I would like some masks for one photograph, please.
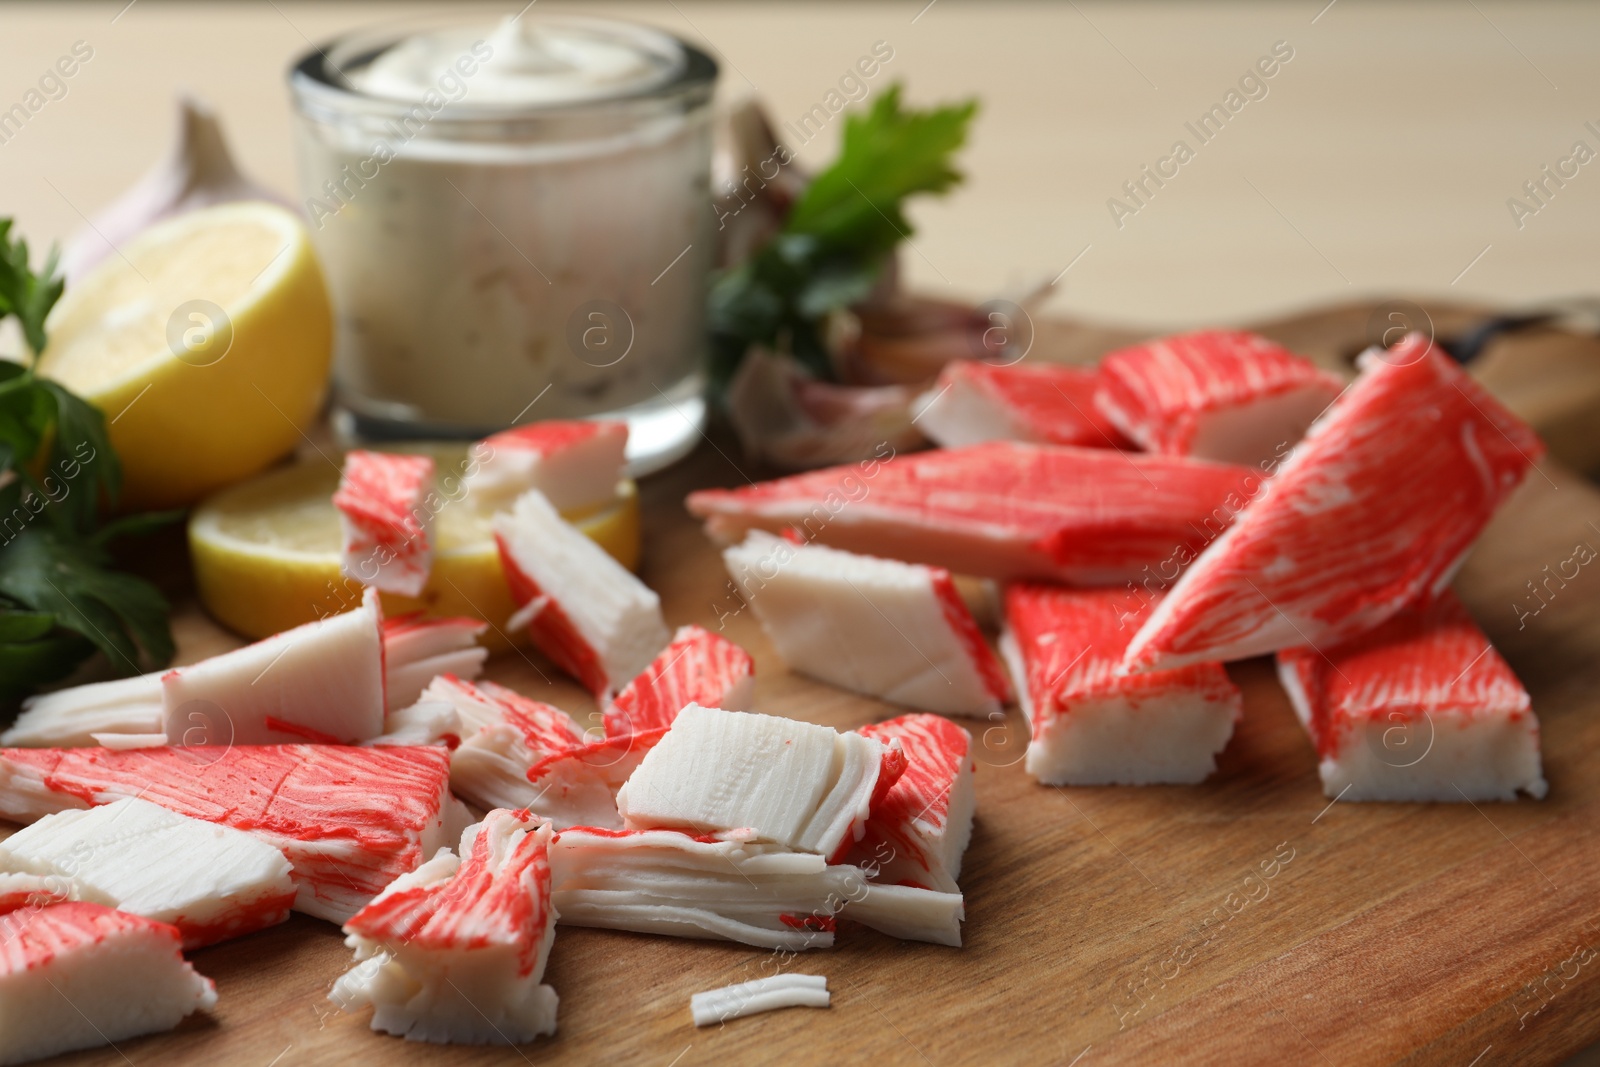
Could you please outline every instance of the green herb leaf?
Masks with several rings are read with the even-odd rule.
[[[39,386],[53,402],[56,431],[46,457],[46,468],[40,480],[53,479],[60,489],[49,494],[54,503],[52,510],[61,514],[66,525],[80,534],[86,534],[94,528],[101,505],[114,503],[121,489],[121,466],[108,437],[104,414],[54,381],[40,379]]]
[[[785,350],[822,378],[833,377],[823,331],[828,315],[863,300],[875,285],[895,247],[913,232],[902,210],[906,199],[920,193],[942,194],[962,179],[950,159],[961,146],[977,106],[975,101],[923,111],[902,109],[899,85],[889,87],[865,114],[847,115],[839,158],[813,179],[792,210],[782,231],[750,258],[714,279],[708,305],[711,340],[711,373],[714,383],[725,387],[751,344]]]
[[[29,347],[36,358],[45,346],[44,324],[49,312],[64,290],[64,279],[57,275],[57,253],[52,249],[41,271],[36,274],[29,268],[29,250],[26,242],[20,238],[13,242],[10,236],[13,219],[0,219],[0,317],[9,314],[17,317]]]
[[[99,649],[117,670],[130,674],[167,661],[174,652],[165,601],[153,584],[111,569],[105,545],[112,537],[149,530],[171,521],[174,513],[130,517],[99,527],[100,509],[114,501],[121,487],[121,469],[102,413],[60,384],[37,377],[31,366],[0,360],[0,699],[9,699],[67,676],[76,664]],[[16,316],[35,361],[46,345],[44,322],[63,290],[53,252],[37,274],[30,269],[26,242],[11,239],[11,219],[0,219],[0,317]]]
[[[868,255],[885,253],[913,232],[901,211],[904,199],[918,193],[942,194],[963,179],[949,159],[964,143],[968,126],[977,108],[976,101],[924,111],[907,111],[900,108],[900,85],[891,85],[865,115],[846,115],[841,151],[835,163],[815,177],[793,209],[785,228],[786,232],[812,234]]]
[[[166,663],[174,651],[166,619],[168,605],[157,589],[145,580],[109,569],[109,558],[103,548],[74,538],[43,523],[35,523],[11,540],[0,554],[0,595],[24,609],[52,615],[60,627],[79,634],[106,655],[121,673],[139,673],[147,664]]]
[[[77,665],[94,651],[94,646],[82,637],[67,630],[56,628],[42,638],[31,640],[11,640],[0,637],[0,700],[12,700],[27,695],[38,687],[66,678]]]

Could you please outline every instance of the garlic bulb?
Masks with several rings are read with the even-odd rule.
[[[62,265],[69,280],[82,277],[116,247],[159,220],[210,205],[239,200],[266,200],[294,208],[285,198],[241,174],[230,155],[217,114],[208,104],[185,94],[179,94],[176,138],[167,156],[70,239],[63,254]]]

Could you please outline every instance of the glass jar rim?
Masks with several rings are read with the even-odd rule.
[[[471,124],[487,120],[503,122],[525,119],[578,118],[588,113],[616,111],[637,104],[655,104],[677,97],[709,92],[718,75],[718,64],[709,54],[677,35],[647,24],[612,18],[561,15],[542,17],[544,22],[603,29],[642,41],[647,34],[670,42],[681,50],[682,60],[669,77],[608,95],[573,100],[518,104],[450,102],[447,115],[443,110],[431,117],[433,122]],[[359,110],[376,117],[396,117],[412,113],[422,102],[368,93],[353,85],[335,56],[349,64],[356,61],[368,62],[387,49],[426,29],[460,28],[470,24],[457,12],[388,22],[347,32],[308,49],[290,65],[288,76],[291,93],[303,104],[320,104],[342,111]]]

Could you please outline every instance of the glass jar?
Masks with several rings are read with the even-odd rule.
[[[334,383],[341,428],[361,438],[480,437],[512,425],[551,418],[624,418],[630,425],[629,459],[636,473],[662,466],[690,450],[704,420],[705,289],[714,254],[710,103],[718,68],[707,54],[662,31],[613,20],[524,16],[490,27],[433,21],[351,34],[308,52],[289,73],[301,183],[313,238],[329,282],[337,319]]]

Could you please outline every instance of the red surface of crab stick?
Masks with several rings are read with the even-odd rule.
[[[1014,442],[992,442],[963,448],[937,450],[821,470],[734,489],[701,490],[688,496],[687,509],[706,521],[707,532],[721,543],[739,542],[750,529],[801,530],[804,539],[855,552],[948,568],[955,573],[1002,579],[1037,578],[1084,583],[1107,583],[1137,578],[1142,570],[1186,550],[1192,555],[1231,520],[1260,486],[1261,473],[1247,468],[1173,457]]]
[[[1280,460],[1343,388],[1341,379],[1264,337],[1241,331],[1211,330],[1167,337],[1108,354],[1102,361],[1094,400],[1100,414],[1143,448],[1155,452],[1252,465]]]
[[[1413,603],[1443,593],[1484,526],[1544,452],[1537,435],[1421,335],[1413,333],[1389,351],[1372,350],[1362,358],[1362,375],[1315,425],[1241,517],[1200,555],[1145,621],[1129,647],[1123,666],[1131,670],[1166,669],[1199,662],[1235,660],[1300,645],[1329,646],[1371,630]]]

